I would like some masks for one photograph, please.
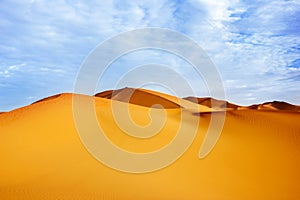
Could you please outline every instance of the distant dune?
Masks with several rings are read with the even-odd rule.
[[[207,97],[204,98],[190,97],[183,98],[185,99],[205,106],[212,108],[212,105],[219,108],[227,108],[227,110],[235,110],[239,108],[240,106],[230,103],[224,100],[218,100],[213,98]]]
[[[300,112],[300,106],[293,105],[285,102],[278,101],[274,101],[272,102],[268,102],[261,104],[257,104],[249,106],[248,107],[249,109],[264,110],[276,110],[289,111]]]
[[[76,129],[73,118],[72,105],[73,94],[61,94],[46,98],[24,107],[8,112],[0,113],[0,200],[23,199],[106,199],[139,200],[184,199],[188,200],[211,199],[300,199],[300,117],[299,106],[292,105],[284,102],[271,102],[245,107],[210,98],[200,98],[190,97],[182,99],[150,90],[126,88],[115,91],[107,91],[99,93],[94,96],[77,95],[84,105],[89,100],[95,100],[95,110],[98,121],[107,136],[115,145],[128,151],[140,153],[155,151],[165,146],[176,136],[177,129],[181,127],[189,127],[190,120],[200,119],[197,134],[192,144],[182,157],[169,166],[158,171],[142,174],[136,174],[126,173],[114,170],[97,161],[84,147]],[[120,129],[115,122],[111,107],[113,102],[118,110],[129,109],[133,121],[137,124],[144,126],[151,122],[151,118],[160,119],[166,118],[165,124],[159,131],[157,135],[147,139],[140,139],[130,136]],[[225,104],[227,109],[225,123],[220,138],[211,153],[203,159],[198,158],[199,151],[209,126],[211,117],[215,111],[225,111]],[[82,116],[84,120],[89,121],[91,116]],[[211,108],[213,104],[217,108]],[[150,118],[149,112],[153,112]]]
[[[231,103],[224,100],[218,100],[213,98],[207,97],[204,98],[190,97],[183,98],[185,99],[205,106],[212,108],[212,104],[213,105],[218,108],[226,108],[226,110],[243,110],[247,109],[262,110],[270,110],[274,111],[276,110],[281,111],[285,111],[300,112],[300,106],[290,104],[285,102],[279,101],[268,102],[260,104],[256,104],[248,106],[241,106],[234,104]]]

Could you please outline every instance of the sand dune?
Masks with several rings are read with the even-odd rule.
[[[276,110],[289,111],[300,112],[300,106],[293,105],[285,102],[278,101],[274,101],[272,102],[267,102],[262,104],[258,104],[252,105],[248,107],[249,109],[264,110]]]
[[[245,110],[249,109],[260,110],[285,111],[300,112],[300,106],[290,104],[285,102],[279,101],[268,102],[260,104],[256,104],[248,106],[241,106],[222,100],[220,100],[208,97],[201,98],[193,97],[187,97],[183,99],[185,99],[211,108],[213,104],[216,108],[226,108],[227,112],[229,110]]]
[[[116,91],[110,90],[99,93],[98,93],[94,96],[98,97],[105,98],[129,103],[147,107],[162,108],[168,109],[171,108],[179,108],[179,107],[187,109],[192,110],[195,112],[200,111],[205,112],[209,112],[213,111],[212,109],[204,105],[198,105],[194,102],[184,99],[154,91],[138,88],[139,89],[133,88],[122,88],[124,89],[114,90]]]
[[[156,108],[160,108],[166,108],[164,109],[173,108],[178,108],[182,107],[178,104],[174,102],[160,96],[153,94],[147,92],[139,89],[127,88],[122,89],[113,91],[111,90],[96,94],[95,96],[109,99],[116,100],[124,102],[138,105],[148,107],[154,107],[157,105],[162,105]]]
[[[133,96],[130,100],[130,104],[124,102],[128,90],[124,89],[112,96],[112,91],[97,94],[96,97],[77,95],[84,105],[88,100],[95,100],[95,107],[98,120],[106,135],[114,144],[128,151],[139,152],[145,152],[154,151],[162,147],[175,137],[177,129],[183,124],[188,126],[191,119],[200,119],[196,137],[190,147],[181,158],[171,165],[158,171],[142,174],[136,174],[126,173],[114,170],[97,161],[83,146],[74,123],[72,108],[72,94],[63,94],[44,99],[28,106],[0,114],[0,199],[131,199],[185,199],[189,200],[212,199],[300,199],[300,123],[300,113],[281,111],[295,108],[281,103],[272,103],[271,106],[277,109],[274,113],[262,109],[232,110],[227,110],[225,124],[220,139],[211,153],[205,159],[198,159],[198,153],[208,128],[212,113],[219,114],[212,112],[202,112],[198,115],[181,104],[180,99],[152,91],[142,90],[135,91]],[[151,122],[150,111],[155,118],[162,118],[166,115],[166,122],[158,134],[148,139],[140,139],[132,137],[123,132],[115,123],[111,109],[112,102],[121,110],[129,107],[133,122],[142,126]],[[149,109],[153,104],[162,104],[166,109]],[[210,107],[206,99],[203,103],[205,108]],[[88,122],[91,116],[81,116]],[[189,120],[181,121],[182,117]]]
[[[51,96],[50,96],[39,100],[32,103],[33,104],[46,101],[49,100],[51,100],[59,97],[63,94],[59,94]]]
[[[237,108],[241,106],[239,106],[228,102],[223,100],[218,100],[213,98],[207,97],[203,98],[191,97],[190,97],[183,98],[190,101],[195,102],[201,105],[208,106],[206,107],[212,108],[212,104],[213,105],[218,108],[226,108],[228,110],[234,110],[239,109]]]

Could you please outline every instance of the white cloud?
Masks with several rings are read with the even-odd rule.
[[[95,0],[89,1],[74,0],[68,1],[24,0],[26,1],[2,1],[0,8],[0,27],[1,31],[0,46],[0,56],[1,60],[0,77],[9,78],[11,84],[19,84],[14,90],[23,90],[22,86],[19,82],[29,76],[37,76],[43,74],[62,84],[64,90],[71,84],[80,65],[91,50],[99,43],[112,36],[121,32],[144,27],[161,27],[174,29],[183,33],[195,40],[209,55],[217,66],[223,78],[228,98],[243,103],[254,103],[265,99],[286,96],[286,100],[299,102],[293,92],[299,88],[299,66],[295,66],[295,60],[299,59],[300,48],[299,19],[300,2],[296,0],[292,1],[276,0],[272,1],[212,0],[164,1],[159,0],[147,1],[99,1]],[[168,58],[167,62],[191,80],[196,81],[194,75],[190,73],[179,59]],[[127,65],[151,60],[146,54],[127,61]],[[27,96],[36,96],[37,92],[29,90]],[[34,78],[30,84],[39,84],[40,79]],[[166,57],[158,53],[157,61]],[[250,97],[243,95],[250,93],[254,95]],[[17,66],[21,63],[26,63],[26,66]],[[59,91],[54,86],[52,91]],[[199,95],[203,93],[199,88]]]

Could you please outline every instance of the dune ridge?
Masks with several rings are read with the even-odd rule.
[[[271,106],[278,109],[273,111],[254,108],[227,110],[224,127],[218,142],[210,154],[205,159],[199,159],[198,155],[212,116],[219,114],[210,109],[209,97],[198,101],[208,112],[195,112],[189,108],[196,103],[187,104],[191,99],[183,101],[179,98],[153,91],[138,89],[133,99],[128,102],[128,89],[116,93],[115,100],[111,90],[92,96],[66,93],[43,99],[32,104],[0,115],[0,199],[26,199],[30,200],[41,199],[117,199],[128,200],[143,199],[147,200],[162,199],[185,199],[189,200],[208,199],[300,199],[300,123],[300,113],[295,111],[287,112],[286,108],[293,111],[294,107],[281,102],[277,103],[266,103],[265,106]],[[74,96],[78,97],[83,106],[87,102],[94,101],[97,119],[106,136],[112,143],[125,150],[139,153],[154,151],[163,147],[173,139],[177,130],[183,123],[187,126],[195,119],[200,119],[196,137],[191,145],[183,155],[177,161],[163,169],[154,172],[142,174],[131,174],[114,170],[97,161],[82,144],[74,122],[72,105]],[[148,112],[154,111],[151,116],[160,119],[167,118],[164,126],[158,130],[158,134],[148,139],[140,139],[129,136],[115,123],[111,107],[113,103],[120,110],[128,109],[134,122],[139,125],[144,126],[152,122]],[[157,103],[165,105],[166,109],[151,109],[152,105]],[[90,122],[92,116],[81,116],[85,122]],[[223,106],[225,101],[220,101],[219,107]],[[182,117],[187,120],[181,122]],[[85,105],[81,109],[86,110]]]
[[[210,109],[213,105],[218,108],[226,108],[226,110],[240,110],[251,109],[256,110],[283,111],[300,112],[300,106],[291,104],[283,101],[279,101],[267,102],[259,104],[255,104],[248,106],[242,106],[234,104],[224,100],[220,100],[209,97],[197,98],[199,97],[185,97],[184,99],[203,105],[209,107]]]
[[[144,90],[129,88],[122,88],[124,89],[115,90],[111,90],[102,92],[95,95],[96,97],[100,97],[125,102],[147,107],[156,107],[155,105],[159,104],[160,105],[164,108],[166,109],[171,108],[180,108],[181,106],[174,102],[160,96],[143,91]]]
[[[220,100],[209,97],[205,97],[201,98],[197,97],[185,97],[184,99],[194,102],[198,103],[199,104],[204,105],[210,108],[211,108],[213,104],[215,107],[222,108],[226,108],[228,110],[235,110],[242,106],[240,106],[233,104],[224,100]]]
[[[267,102],[260,104],[255,104],[247,107],[250,109],[263,110],[274,110],[289,111],[300,112],[300,106],[294,105],[286,102],[280,101],[274,101],[272,102]]]
[[[217,108],[221,109],[226,108],[227,111],[232,110],[242,110],[247,109],[260,110],[285,111],[300,112],[300,105],[296,105],[292,104],[282,101],[278,101],[266,102],[259,104],[255,104],[247,106],[242,106],[229,102],[225,100],[221,100],[210,97],[192,97],[192,96],[181,98],[176,97],[168,94],[164,94],[159,92],[145,89],[141,88],[130,88],[126,87],[121,89],[115,90],[108,90],[97,93],[93,96],[97,97],[119,101],[147,107],[160,108],[164,107],[164,109],[184,107],[187,101],[204,106],[203,112],[208,112],[213,111],[206,108],[212,108],[212,104]],[[30,104],[42,103],[46,101],[55,99],[61,96],[68,95],[74,95],[71,93],[62,93],[49,96],[36,101]],[[0,114],[9,113],[0,111]],[[155,106],[156,105],[162,105],[160,106]]]
[[[126,87],[118,90],[110,90],[95,94],[96,97],[106,98],[108,99],[115,100],[128,103],[147,107],[162,108],[166,109],[177,108],[183,108],[188,109],[195,112],[211,112],[215,110],[203,105],[197,104],[193,102],[173,96],[150,90],[138,88],[130,88]]]
[[[32,103],[33,104],[37,103],[42,102],[53,99],[60,97],[62,94],[55,94],[57,95],[48,96],[50,97],[43,98]]]

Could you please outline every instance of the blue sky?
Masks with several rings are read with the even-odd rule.
[[[227,99],[235,103],[246,105],[274,100],[281,100],[300,105],[300,1],[296,0],[249,1],[229,0],[214,0],[166,1],[162,0],[142,1],[103,1],[63,0],[57,1],[35,0],[13,1],[0,0],[0,111],[7,111],[30,103],[44,97],[58,93],[67,92],[72,92],[75,79],[80,66],[89,53],[100,43],[116,34],[138,28],[151,27],[167,28],[181,32],[197,42],[206,52],[214,62],[221,76],[225,89]],[[121,74],[120,66],[133,66],[150,63],[161,63],[173,67],[186,78],[199,85],[196,92],[198,96],[205,96],[209,95],[203,85],[188,68],[188,64],[173,56],[159,51],[141,51],[117,60],[107,72],[102,85],[98,86],[100,90],[112,88],[115,82]]]

